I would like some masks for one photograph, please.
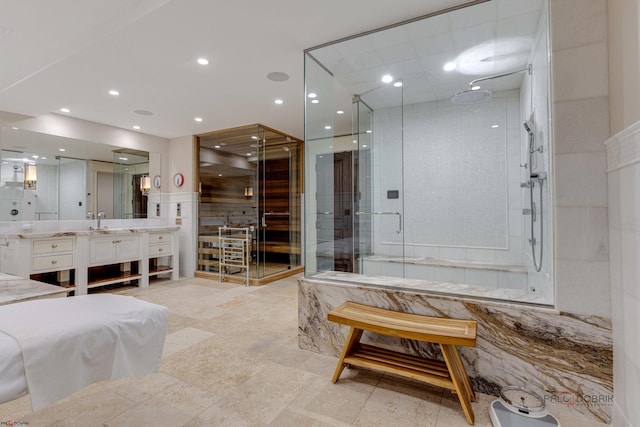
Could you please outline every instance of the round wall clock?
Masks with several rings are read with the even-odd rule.
[[[161,187],[161,179],[160,175],[155,175],[153,179],[153,187],[157,189],[160,189]]]
[[[173,183],[175,187],[180,188],[184,183],[184,178],[183,174],[179,173],[176,173],[173,177]]]

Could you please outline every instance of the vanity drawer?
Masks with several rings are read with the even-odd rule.
[[[149,236],[149,242],[150,244],[161,243],[171,243],[172,235],[171,233],[150,233]]]
[[[73,254],[61,254],[59,255],[55,255],[35,257],[33,259],[33,263],[32,270],[35,271],[39,270],[56,269],[65,269],[73,267]]]
[[[150,245],[149,248],[149,257],[168,255],[171,255],[171,245],[170,243],[166,243],[164,244],[158,244]]]
[[[33,254],[57,253],[62,252],[69,252],[73,250],[73,238],[66,238],[62,239],[58,239],[36,240],[33,243]]]

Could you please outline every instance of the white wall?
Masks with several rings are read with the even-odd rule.
[[[640,210],[639,196],[640,188],[640,100],[640,5],[637,1],[608,0],[609,36],[609,82],[611,106],[610,111],[611,131],[616,134],[607,143],[607,150],[609,202],[609,221],[611,298],[613,310],[614,368],[614,395],[613,426],[640,426],[640,408],[637,403],[640,395],[640,298]]]
[[[640,321],[640,126],[640,121],[614,136],[607,142],[609,179],[609,210],[610,224],[609,233],[611,257],[611,294],[613,308],[614,368],[614,397],[616,406],[614,412],[614,426],[640,426],[640,407],[637,402],[640,391],[640,334],[637,329]]]

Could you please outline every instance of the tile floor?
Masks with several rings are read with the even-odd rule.
[[[28,396],[0,406],[0,426],[12,419],[17,427],[19,421],[31,427],[60,426],[106,427],[135,426],[173,427],[218,426],[424,426],[432,427],[467,426],[462,410],[455,396],[438,388],[366,370],[345,370],[337,384],[330,383],[337,359],[299,349],[297,345],[297,287],[296,276],[259,287],[250,287],[201,279],[184,279],[177,281],[155,281],[146,289],[133,288],[113,290],[169,307],[169,328],[160,372],[152,375],[94,384],[36,413],[32,413]],[[494,397],[479,395],[474,405],[477,427],[491,426],[487,408]],[[564,427],[589,427],[599,425],[567,416],[559,417]]]

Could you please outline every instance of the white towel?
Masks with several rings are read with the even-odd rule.
[[[65,298],[45,299],[0,306],[0,330],[14,337],[21,347],[27,383],[34,411],[68,395],[94,382],[157,372],[160,365],[168,320],[168,308],[127,296],[108,294],[95,294]]]

